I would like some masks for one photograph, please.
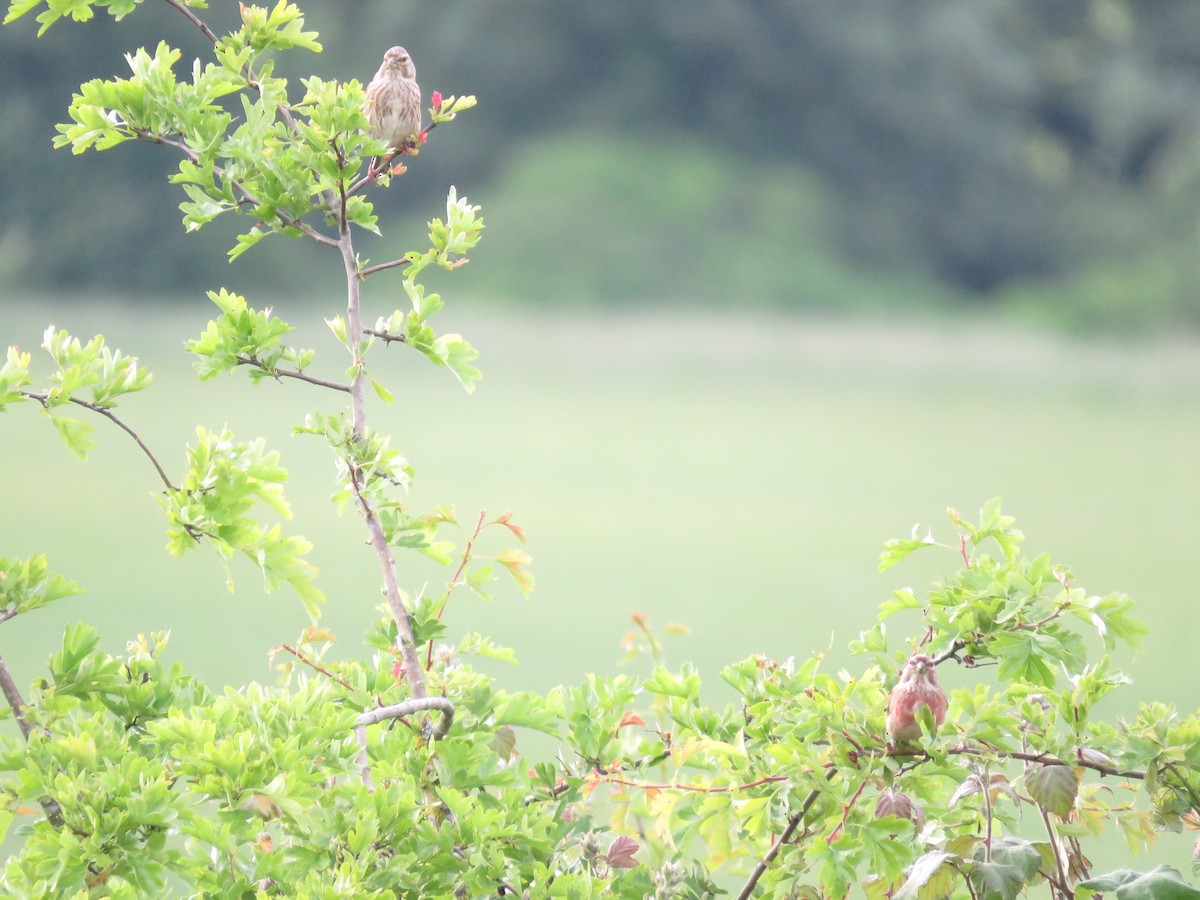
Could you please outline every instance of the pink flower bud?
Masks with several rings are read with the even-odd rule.
[[[442,96],[440,92],[435,90],[431,95],[431,105],[436,109],[440,109],[442,102]]]

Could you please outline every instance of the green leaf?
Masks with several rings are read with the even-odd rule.
[[[970,873],[970,880],[976,897],[980,900],[1016,900],[1025,886],[1025,880],[1020,870],[1013,866],[992,862],[976,862]]]
[[[894,894],[894,900],[945,900],[952,896],[958,877],[958,873],[955,864],[959,859],[956,855],[940,850],[933,850],[921,856],[910,867],[908,876],[901,888]]]
[[[468,393],[473,393],[476,383],[482,376],[480,371],[471,364],[480,354],[458,334],[446,334],[436,339],[437,354],[453,372]]]
[[[4,411],[7,404],[26,401],[26,399],[21,388],[30,383],[29,368],[31,361],[31,354],[19,351],[17,347],[10,345],[7,349],[5,364],[0,368],[0,412]]]
[[[458,645],[457,652],[475,655],[498,660],[515,665],[519,662],[513,649],[495,644],[492,640],[477,633],[471,633],[464,636]]]
[[[508,725],[528,727],[552,735],[557,735],[559,731],[559,719],[557,714],[548,707],[545,699],[533,692],[522,692],[512,693],[500,692],[492,713],[492,722],[496,725]]]
[[[1048,629],[1008,631],[995,634],[987,648],[999,661],[998,677],[1005,681],[1025,681],[1045,687],[1054,687],[1056,675],[1050,663],[1063,663],[1070,671],[1078,671],[1083,661],[1078,637],[1060,628],[1057,634]]]
[[[395,397],[377,380],[371,377],[370,382],[377,395],[385,402],[390,404],[395,402]]]
[[[84,593],[78,584],[50,571],[46,557],[39,554],[23,559],[12,559],[0,558],[0,610],[5,618],[39,608],[62,598]]]
[[[81,460],[86,460],[88,451],[95,448],[97,444],[90,437],[94,429],[88,424],[72,418],[54,414],[50,414],[51,421],[63,442],[76,457]]]
[[[8,12],[3,22],[6,25],[25,15],[27,13],[38,6],[43,0],[11,0]]]
[[[881,572],[886,571],[913,553],[926,547],[935,545],[931,535],[924,539],[892,539],[885,542],[884,549],[880,555],[878,567]]]
[[[1062,765],[1042,765],[1031,768],[1025,775],[1026,784],[1034,801],[1043,808],[1057,815],[1060,819],[1067,820],[1073,811],[1079,787],[1082,771],[1070,766]]]
[[[689,666],[685,665],[678,676],[661,666],[656,667],[653,673],[642,685],[645,690],[652,693],[682,698],[693,702],[698,698],[701,680],[699,675]]]
[[[1140,872],[1124,868],[1079,882],[1077,888],[1081,890],[1105,892],[1116,892],[1118,900],[1195,900],[1200,897],[1200,891],[1185,882],[1178,871],[1168,865],[1161,865],[1149,872]]]
[[[494,557],[495,562],[504,567],[512,577],[517,587],[524,596],[528,598],[534,587],[534,577],[526,568],[532,560],[531,556],[524,551],[516,548],[509,548],[502,551]]]
[[[1050,847],[1046,844],[1039,844],[1020,838],[1009,836],[1001,836],[992,838],[991,854],[993,861],[1015,868],[1027,883],[1036,878],[1039,871],[1046,861],[1042,851]],[[981,854],[982,850],[976,850],[977,856]]]

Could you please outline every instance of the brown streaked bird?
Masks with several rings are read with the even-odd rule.
[[[886,726],[888,737],[894,743],[912,743],[920,740],[921,728],[918,718],[920,708],[925,705],[930,709],[934,722],[939,726],[943,723],[948,705],[947,695],[938,683],[934,662],[930,656],[918,652],[912,656],[902,669],[899,682],[893,689],[889,698]]]
[[[422,122],[421,93],[415,78],[415,67],[409,54],[403,47],[395,46],[386,51],[380,68],[366,89],[364,111],[370,125],[370,136],[386,142],[392,150],[401,150],[407,145],[416,145]]]

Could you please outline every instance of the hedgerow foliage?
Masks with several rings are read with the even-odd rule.
[[[853,669],[824,672],[820,655],[781,661],[752,656],[719,673],[737,700],[719,709],[706,704],[695,666],[668,667],[649,622],[637,615],[631,647],[648,652],[649,677],[591,675],[581,685],[515,693],[471,665],[479,657],[513,660],[513,653],[479,634],[450,635],[441,614],[456,593],[488,595],[500,575],[527,594],[533,587],[523,529],[507,514],[462,521],[447,506],[416,513],[405,499],[412,470],[387,436],[369,427],[370,406],[392,401],[387,368],[372,351],[394,342],[412,347],[472,390],[479,377],[470,343],[433,325],[443,301],[420,281],[428,267],[457,268],[482,235],[481,211],[451,190],[444,217],[429,222],[428,245],[372,265],[354,251],[356,229],[379,230],[369,194],[404,185],[397,153],[367,136],[362,84],[303,79],[301,92],[272,73],[276,53],[321,49],[293,3],[242,7],[242,28],[219,38],[195,13],[203,3],[165,0],[212,41],[212,59],[188,64],[166,43],[128,55],[130,77],[83,84],[56,143],[80,153],[141,139],[178,155],[184,227],[197,229],[220,215],[248,216],[231,257],[276,234],[312,241],[346,272],[345,312],[329,314],[330,332],[350,357],[340,380],[314,374],[316,351],[285,345],[289,324],[225,287],[208,293],[218,314],[187,347],[203,380],[242,370],[267,390],[310,389],[342,404],[311,413],[295,430],[325,442],[339,469],[336,505],[355,509],[378,567],[385,602],[361,649],[333,660],[332,635],[318,624],[323,597],[305,540],[262,518],[287,517],[286,472],[265,442],[199,429],[182,471],[171,474],[123,417],[123,405],[152,382],[135,358],[51,328],[45,335],[48,368],[12,347],[0,372],[0,412],[39,406],[75,455],[87,457],[97,416],[122,429],[159,479],[170,553],[208,547],[223,564],[240,553],[260,569],[268,589],[291,589],[313,621],[297,640],[273,648],[281,683],[212,690],[164,657],[168,634],[139,635],[121,656],[108,655],[91,625],[68,626],[44,673],[19,679],[0,660],[0,682],[18,730],[0,743],[4,827],[22,837],[0,878],[6,896],[583,897],[825,896],[1010,898],[1029,888],[1063,899],[1081,891],[1139,897],[1195,896],[1173,869],[1094,875],[1084,845],[1104,829],[1117,829],[1137,851],[1159,830],[1194,827],[1200,810],[1200,718],[1147,702],[1132,721],[1111,723],[1093,717],[1094,704],[1127,681],[1109,656],[1121,644],[1136,649],[1145,631],[1124,594],[1090,595],[1065,566],[1021,552],[1022,536],[994,500],[971,522],[951,510],[952,541],[927,536],[888,542],[880,559],[885,570],[913,553],[945,553],[947,575],[925,592],[897,590],[850,647]],[[889,743],[883,717],[899,669],[915,649],[969,673],[940,725],[926,713],[917,743]],[[81,589],[36,557],[0,560],[0,621],[34,611]],[[405,306],[366,325],[359,306],[363,282],[385,269],[402,269]],[[84,21],[101,7],[118,18],[135,11],[135,0],[59,3],[12,2],[8,22],[36,9],[43,31],[65,15]],[[401,586],[407,552],[445,563],[449,577],[438,589],[411,593]],[[475,99],[431,96],[430,129],[450,122]],[[550,751],[524,753],[533,732],[548,736]]]

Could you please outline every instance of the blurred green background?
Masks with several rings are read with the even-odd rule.
[[[493,605],[457,594],[448,613],[453,635],[476,629],[518,649],[521,667],[497,670],[507,686],[542,689],[614,667],[632,610],[693,629],[666,642],[669,660],[695,659],[718,702],[720,666],[757,651],[781,657],[829,648],[831,666],[893,588],[926,586],[958,558],[931,552],[881,576],[875,566],[881,543],[920,525],[949,540],[948,504],[970,517],[987,498],[1000,494],[1036,552],[1047,551],[1093,592],[1128,591],[1153,630],[1140,659],[1121,658],[1136,684],[1104,706],[1114,716],[1149,698],[1196,708],[1197,555],[1190,516],[1200,505],[1200,366],[1198,278],[1200,4],[1117,0],[793,3],[587,4],[570,7],[454,1],[437,4],[305,3],[327,52],[281,60],[283,71],[367,81],[387,45],[407,45],[425,91],[478,94],[480,106],[438,132],[388,193],[376,192],[387,238],[359,245],[379,260],[418,243],[451,184],[483,206],[488,230],[470,265],[435,283],[450,302],[440,324],[478,346],[485,378],[474,397],[405,349],[390,349],[387,381],[399,403],[372,413],[417,469],[413,507],[451,501],[464,521],[510,509],[528,531],[538,587],[530,602],[503,588]],[[81,159],[49,150],[55,125],[81,80],[124,73],[123,51],[166,35],[190,57],[207,48],[165,4],[149,3],[123,23],[60,24],[38,41],[28,20],[0,29],[0,154],[0,342],[35,351],[46,324],[106,337],[156,371],[154,389],[122,406],[127,419],[176,471],[196,423],[268,439],[292,473],[293,530],[314,540],[330,625],[351,654],[378,598],[374,562],[353,519],[331,516],[332,465],[315,440],[290,437],[290,425],[326,399],[297,384],[197,383],[181,347],[213,314],[203,292],[224,285],[300,327],[295,343],[318,347],[318,371],[336,378],[345,362],[320,320],[342,306],[340,266],[318,249],[276,238],[228,267],[234,222],[182,234],[169,152],[132,144]],[[69,618],[98,623],[114,650],[135,633],[170,627],[175,656],[204,677],[230,683],[270,678],[265,653],[304,626],[299,604],[287,594],[264,596],[250,566],[234,563],[235,595],[212,557],[166,558],[153,471],[118,431],[96,422],[99,447],[85,466],[74,461],[31,405],[0,415],[0,443],[10,472],[0,487],[0,554],[42,552],[90,593],[4,625],[3,655],[26,680],[36,675]],[[365,293],[369,315],[391,311],[401,293],[398,276],[376,276]],[[449,574],[417,558],[402,558],[402,582],[412,592]],[[218,32],[234,26],[236,3],[211,10]],[[918,623],[889,623],[897,648]],[[947,673],[952,685],[991,674]]]

